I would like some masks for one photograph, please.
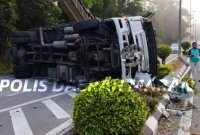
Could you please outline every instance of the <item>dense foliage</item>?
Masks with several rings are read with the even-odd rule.
[[[158,70],[157,77],[160,79],[170,74],[172,74],[173,70],[173,66],[171,65],[166,65],[162,64],[158,66]]]
[[[162,44],[157,47],[157,52],[158,56],[162,59],[162,64],[165,64],[165,61],[168,56],[172,53],[172,51],[171,47],[167,46],[169,45]]]
[[[73,119],[73,124],[76,132],[82,135],[103,135],[107,134],[111,135],[115,134],[128,135],[132,134],[136,135],[140,133],[143,126],[144,126],[149,109],[147,107],[145,103],[139,95],[135,92],[132,89],[127,82],[117,79],[106,78],[105,80],[98,82],[91,83],[88,87],[81,91],[74,100]]]
[[[106,18],[110,17],[119,16],[134,15],[142,15],[143,11],[142,2],[142,0],[108,0],[83,0],[85,4],[89,7],[92,13],[96,16],[100,18]]]
[[[8,44],[9,38],[8,38],[10,33],[15,30],[15,24],[17,19],[16,8],[15,0],[0,0],[0,73],[2,73],[4,71],[9,72],[11,68],[11,67],[8,61]]]
[[[45,26],[54,24],[64,22],[64,19],[61,9],[54,5],[51,1],[52,0],[16,0],[17,3],[18,13],[19,18],[17,22],[17,28],[20,30],[25,30],[41,26]]]
[[[28,29],[37,27],[41,26],[45,26],[49,25],[63,22],[65,19],[65,17],[59,8],[55,6],[52,2],[52,0],[4,0],[0,0],[0,73],[10,72],[11,68],[11,66],[9,62],[8,54],[9,42],[9,37],[11,32],[18,30],[28,30]]]

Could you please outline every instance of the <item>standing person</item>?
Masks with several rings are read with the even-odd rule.
[[[192,75],[195,81],[199,81],[200,83],[200,77],[199,79],[200,73],[200,49],[197,48],[197,44],[198,43],[194,42],[192,44],[192,49],[190,49],[187,56],[190,57],[190,62],[192,73]]]

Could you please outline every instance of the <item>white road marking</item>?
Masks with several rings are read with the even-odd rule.
[[[69,92],[68,95],[73,98],[76,97],[77,93],[73,92]]]
[[[42,101],[46,106],[58,119],[69,118],[70,118],[70,115],[64,110],[53,101],[50,99]]]
[[[11,110],[17,108],[31,104],[45,100],[56,97],[69,93],[71,91],[67,91],[65,92],[64,92],[57,94],[49,96],[35,100],[27,102],[13,106],[6,108],[0,110],[0,113]],[[70,87],[69,88],[70,90]]]
[[[190,135],[190,130],[192,119],[192,109],[188,111],[185,111],[185,113],[181,118],[181,119],[179,127],[180,127],[178,131],[178,135]],[[191,99],[185,100],[185,105],[186,105],[188,101],[193,104],[193,97],[189,98]]]
[[[56,135],[63,131],[67,130],[66,129],[70,130],[68,128],[71,124],[72,126],[72,119],[70,119],[68,120],[62,124],[52,130],[45,134],[46,135]]]
[[[13,96],[18,95],[24,93],[22,90],[21,92],[16,92],[8,95],[6,95],[10,97]]]
[[[16,108],[18,109],[12,110],[11,109],[10,114],[12,122],[15,135],[33,135],[32,131],[29,125],[23,112],[21,108]]]

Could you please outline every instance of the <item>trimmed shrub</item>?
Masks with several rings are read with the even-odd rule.
[[[162,64],[165,64],[165,61],[168,56],[172,53],[172,50],[170,46],[163,44],[162,44],[157,47],[157,52],[158,56],[162,59]]]
[[[190,42],[186,42],[188,41],[181,43],[181,45],[184,51],[188,50],[189,49],[191,45]]]
[[[164,65],[166,64],[162,64],[158,66],[158,71],[157,78],[161,79],[162,78],[170,74],[172,74],[173,70],[173,66],[169,64]]]
[[[133,134],[136,135],[140,133],[145,123],[149,110],[145,103],[139,95],[138,93],[134,92],[127,82],[117,79],[112,79],[109,77],[99,82],[92,83],[78,94],[74,99],[73,118],[73,123],[75,130],[75,132],[81,135],[106,135],[104,134],[112,135],[116,134],[127,135]]]

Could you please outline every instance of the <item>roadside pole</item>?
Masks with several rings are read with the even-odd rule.
[[[181,35],[181,31],[182,21],[181,23],[182,16],[181,18],[182,12],[181,8],[182,6],[182,0],[180,0],[179,5],[179,36],[178,34],[179,40],[179,50],[178,55],[180,58],[181,54],[181,42],[182,36]]]

